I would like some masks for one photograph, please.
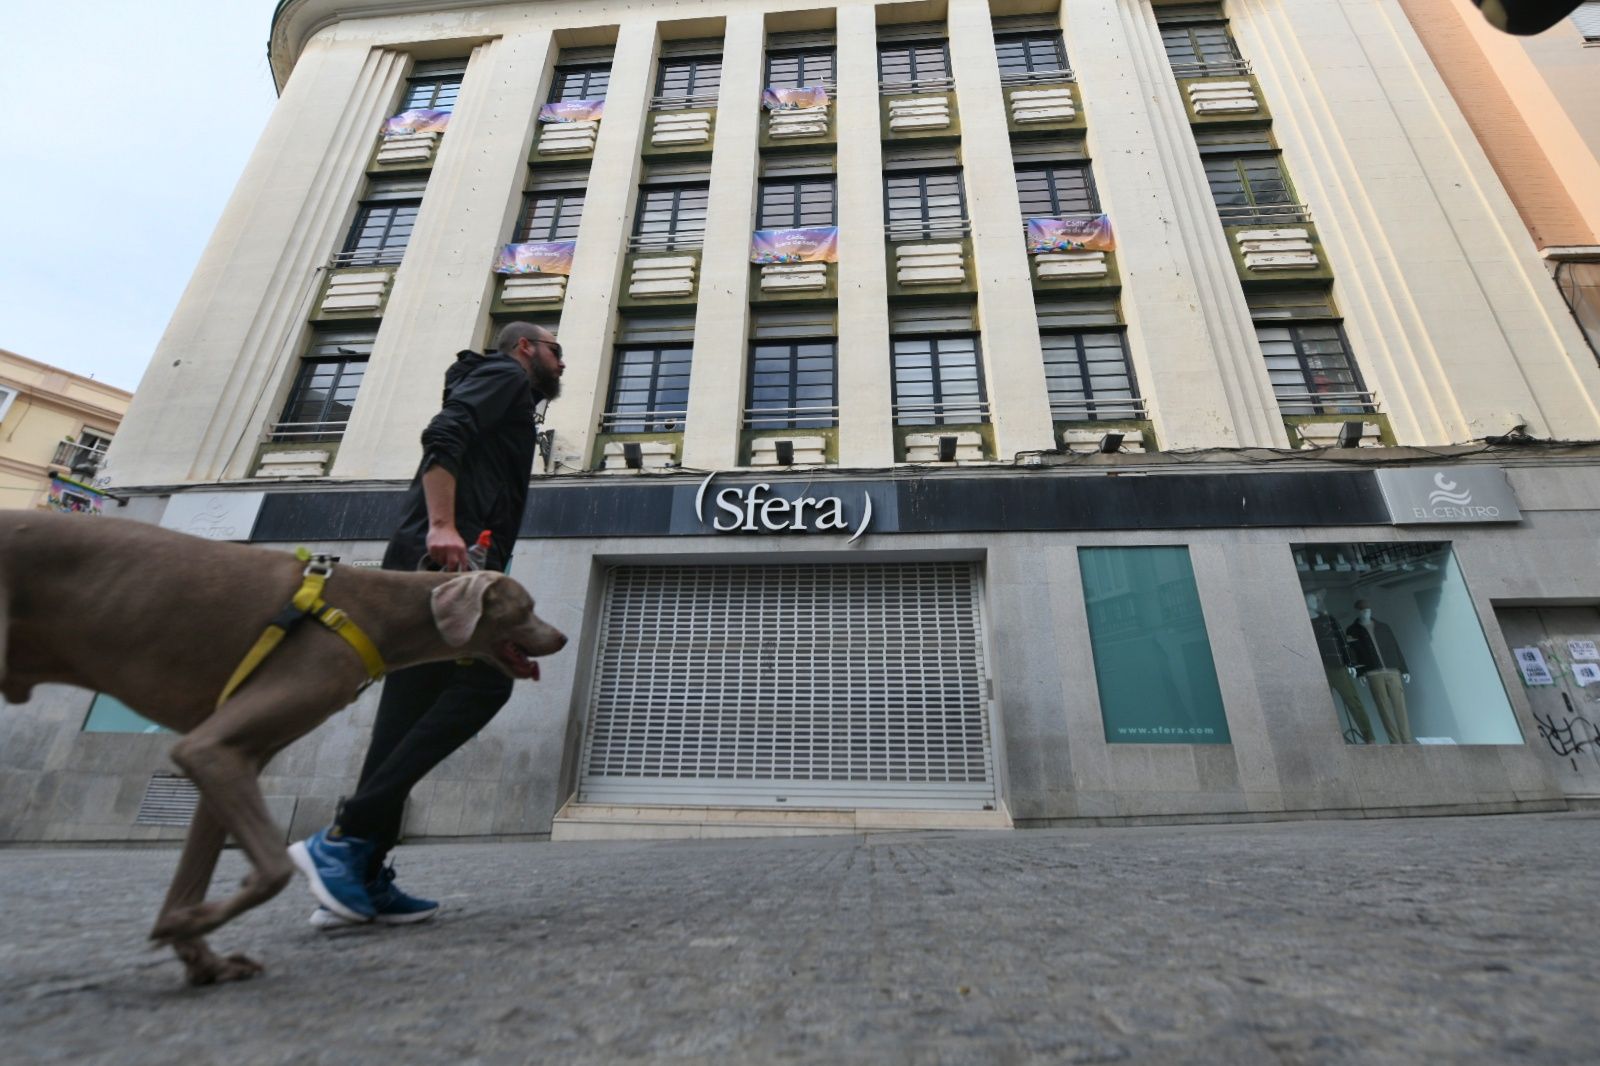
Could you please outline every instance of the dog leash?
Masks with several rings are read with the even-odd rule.
[[[225,703],[252,674],[293,628],[308,618],[314,619],[349,643],[360,657],[368,675],[367,686],[383,677],[386,670],[381,654],[369,637],[340,609],[328,605],[322,598],[322,591],[333,570],[333,560],[326,554],[313,555],[302,546],[295,553],[299,560],[306,563],[302,584],[289,603],[274,617],[231,676],[218,701],[218,707]]]

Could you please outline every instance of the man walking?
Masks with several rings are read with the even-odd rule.
[[[492,535],[486,568],[506,570],[524,511],[536,447],[536,406],[558,396],[564,366],[561,349],[547,330],[525,322],[512,322],[498,332],[495,352],[462,351],[446,375],[443,407],[422,432],[423,460],[407,494],[402,518],[382,560],[384,569],[414,571],[426,563],[448,571],[468,568],[467,545],[486,530]],[[311,919],[318,927],[365,922],[403,924],[427,920],[438,912],[439,904],[401,892],[385,859],[399,838],[405,800],[418,781],[487,725],[510,697],[514,681],[487,663],[430,663],[394,672],[385,681],[367,754],[355,793],[342,802],[333,824],[289,849],[321,906]]]

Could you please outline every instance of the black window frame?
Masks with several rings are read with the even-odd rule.
[[[1085,160],[1018,163],[1014,171],[1019,203],[1024,218],[1056,218],[1101,214],[1101,209],[1091,164]],[[1062,206],[1063,201],[1060,175],[1070,170],[1081,177],[1084,196],[1081,206]],[[1024,189],[1023,182],[1035,175],[1043,175],[1045,202],[1041,206],[1048,209],[1044,212],[1030,210],[1030,203],[1037,199]]]
[[[1225,17],[1174,22],[1162,22],[1159,26],[1163,47],[1175,76],[1179,78],[1204,76],[1212,74],[1244,73],[1249,70]]]
[[[891,334],[890,342],[893,417],[896,427],[987,424],[990,419],[987,389],[982,356],[981,335],[977,330],[931,334]],[[927,410],[910,412],[903,411],[905,374],[921,368],[902,364],[903,358],[922,354],[908,350],[912,345],[927,345],[930,388],[925,402],[919,399],[916,405]],[[976,385],[976,399],[964,393],[954,400],[947,398],[948,367],[943,356],[956,355],[970,356]],[[963,341],[970,346],[958,352],[944,352],[943,346]],[[944,408],[954,405],[959,414],[951,414]],[[977,417],[968,417],[968,412],[975,412]]]
[[[838,198],[836,177],[832,174],[809,178],[767,178],[759,183],[757,206],[757,230],[775,230],[833,226],[837,224]],[[817,191],[826,188],[826,211],[817,210]],[[788,190],[787,207],[783,206],[777,194]]]
[[[655,96],[657,106],[695,100],[715,99],[720,92],[723,58],[720,53],[716,55],[682,56],[663,56],[658,62]],[[683,89],[668,90],[669,73],[681,68],[687,70],[687,79]],[[713,69],[715,74],[706,73]]]
[[[1281,413],[1287,416],[1367,414],[1376,412],[1376,405],[1366,386],[1339,313],[1326,289],[1320,290],[1290,290],[1247,297],[1258,342],[1264,358],[1269,379]],[[1316,375],[1330,371],[1348,374],[1349,381],[1318,381]],[[1348,397],[1330,402],[1319,401],[1314,397],[1325,394]],[[1316,365],[1320,360],[1339,359],[1339,366]],[[1283,380],[1283,374],[1295,374],[1292,380]],[[1275,331],[1282,331],[1282,337],[1268,336]]]
[[[835,86],[837,75],[837,60],[836,49],[832,46],[816,46],[769,50],[764,61],[764,86],[774,88],[797,88],[814,85],[822,85],[831,89]],[[792,60],[796,60],[796,74],[791,78],[778,79],[774,73],[774,60]],[[826,74],[814,76],[808,72],[809,67],[823,65],[825,60]]]
[[[928,38],[919,40],[883,41],[878,43],[878,75],[881,87],[887,90],[953,83],[948,38]],[[900,51],[906,52],[905,77],[890,77],[885,71],[885,60],[888,55]],[[938,72],[924,70],[934,52],[938,54]]]
[[[692,343],[659,342],[620,344],[614,348],[606,407],[601,420],[602,432],[609,433],[682,432],[687,414],[688,392],[693,360]],[[651,353],[648,380],[643,389],[647,396],[643,406],[631,402],[626,410],[619,409],[619,387],[626,377],[640,377],[624,374],[625,369],[639,365],[627,357],[639,353]],[[681,392],[681,405],[662,408],[664,390],[674,400]],[[682,378],[682,385],[663,386],[663,378]],[[682,359],[663,360],[665,353],[682,353]],[[681,364],[682,370],[663,374],[663,367],[676,367]],[[636,385],[627,392],[641,391]]]
[[[745,428],[751,431],[830,428],[838,425],[838,343],[836,338],[817,337],[752,340],[748,350],[748,373],[744,418]],[[816,361],[825,359],[827,368],[826,403],[816,402],[816,397],[804,393],[817,382],[802,379],[820,372]],[[826,347],[826,353],[805,352],[801,349]],[[813,408],[826,408],[821,413],[807,413]],[[760,411],[780,412],[763,416]]]
[[[697,180],[692,182],[644,184],[640,188],[633,228],[633,241],[636,248],[645,249],[672,250],[700,247],[703,243],[706,219],[709,206],[709,181]],[[670,213],[670,225],[666,230],[653,229],[646,231],[646,213],[652,197],[670,193],[673,197]],[[698,193],[700,202],[699,209],[691,208],[687,214],[691,222],[698,213],[698,227],[694,229],[683,229],[684,211],[684,196]]]
[[[1067,330],[1041,330],[1040,336],[1052,421],[1076,423],[1137,420],[1145,419],[1145,408],[1132,362],[1125,328],[1118,326],[1089,326]],[[1092,373],[1095,368],[1110,364],[1112,359],[1094,359],[1090,353],[1108,351],[1113,346],[1087,343],[1090,338],[1113,338],[1124,385],[1112,387],[1113,395],[1100,399],[1095,387],[1095,378],[1104,378],[1112,375]],[[1078,383],[1076,389],[1058,383],[1069,381]]]
[[[584,208],[586,190],[582,187],[574,189],[534,189],[527,192],[512,237],[514,243],[534,243],[577,239]],[[548,223],[538,230],[534,229],[540,209],[547,204],[554,204]]]
[[[391,266],[399,264],[402,260],[420,212],[423,196],[421,187],[396,191],[390,186],[413,186],[418,183],[409,181],[373,182],[367,194],[358,204],[350,227],[335,259],[337,266]],[[377,236],[376,242],[368,243],[368,237]]]
[[[353,410],[376,337],[375,331],[328,331],[316,334],[299,365],[271,437],[276,443],[320,443],[340,441]],[[320,368],[332,366],[336,369],[320,400],[309,399],[307,394],[317,385],[316,378]],[[281,428],[293,425],[317,425],[335,427],[318,431],[300,432]],[[339,390],[348,386],[351,368],[358,368],[347,398],[341,400]],[[343,407],[343,419],[329,419],[328,415]],[[316,418],[305,418],[306,414],[317,414]]]
[[[1270,221],[1290,222],[1305,221],[1305,213],[1279,150],[1273,149],[1256,151],[1208,152],[1201,155],[1211,197],[1220,215],[1227,224],[1258,224]],[[1266,164],[1270,164],[1273,172],[1269,177],[1263,173]]]
[[[1063,76],[1055,80],[1066,80],[1071,73],[1062,32],[1058,29],[1004,32],[997,32],[994,38],[997,63],[1002,83],[1047,79],[1038,76],[1054,72]],[[1047,65],[1036,58],[1036,53],[1041,45],[1051,49],[1050,61],[1054,65]],[[1013,62],[1008,68],[1007,51],[1021,45],[1020,64]]]
[[[464,78],[466,59],[453,62],[460,64],[460,69],[448,72],[434,73],[414,73],[408,78],[400,112],[423,109],[446,111],[452,111],[458,99],[460,88]],[[419,64],[419,68],[424,68],[429,64]],[[441,103],[441,96],[447,98]]]
[[[932,239],[965,232],[967,223],[967,205],[962,167],[956,166],[917,170],[887,171],[884,175],[884,200],[885,220],[891,239],[898,240]],[[930,196],[928,183],[930,179],[944,180],[953,179],[959,210],[955,219],[930,214]],[[905,216],[902,208],[897,208],[894,186],[916,180],[918,189],[916,202],[921,208],[916,217]],[[902,195],[899,202],[903,205],[911,202],[909,198]],[[937,196],[947,196],[949,192],[938,192]],[[897,210],[902,210],[902,217],[896,217]]]
[[[605,99],[613,66],[610,62],[563,65],[559,65],[554,69],[548,102],[553,103],[572,100],[584,100]],[[575,75],[582,76],[581,88],[569,94],[567,90],[568,79]],[[594,83],[597,75],[604,79],[598,93],[594,92]]]

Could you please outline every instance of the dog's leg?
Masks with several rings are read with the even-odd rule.
[[[226,830],[211,812],[209,802],[202,798],[195,812],[173,881],[164,902],[152,937],[159,940],[162,927],[168,916],[202,902],[212,879],[217,861],[226,841]],[[225,958],[215,954],[200,937],[171,940],[171,946],[184,965],[188,984],[204,985],[252,977],[261,972],[262,966],[243,955],[235,954]]]

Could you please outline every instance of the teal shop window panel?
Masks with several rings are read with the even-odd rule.
[[[102,693],[95,696],[83,727],[83,732],[116,733],[138,733],[145,734],[171,732],[164,727],[141,716],[114,697]]]
[[[1079,548],[1079,557],[1106,740],[1110,743],[1192,744],[1229,744],[1231,739],[1188,549],[1184,547],[1142,547],[1134,548]]]

